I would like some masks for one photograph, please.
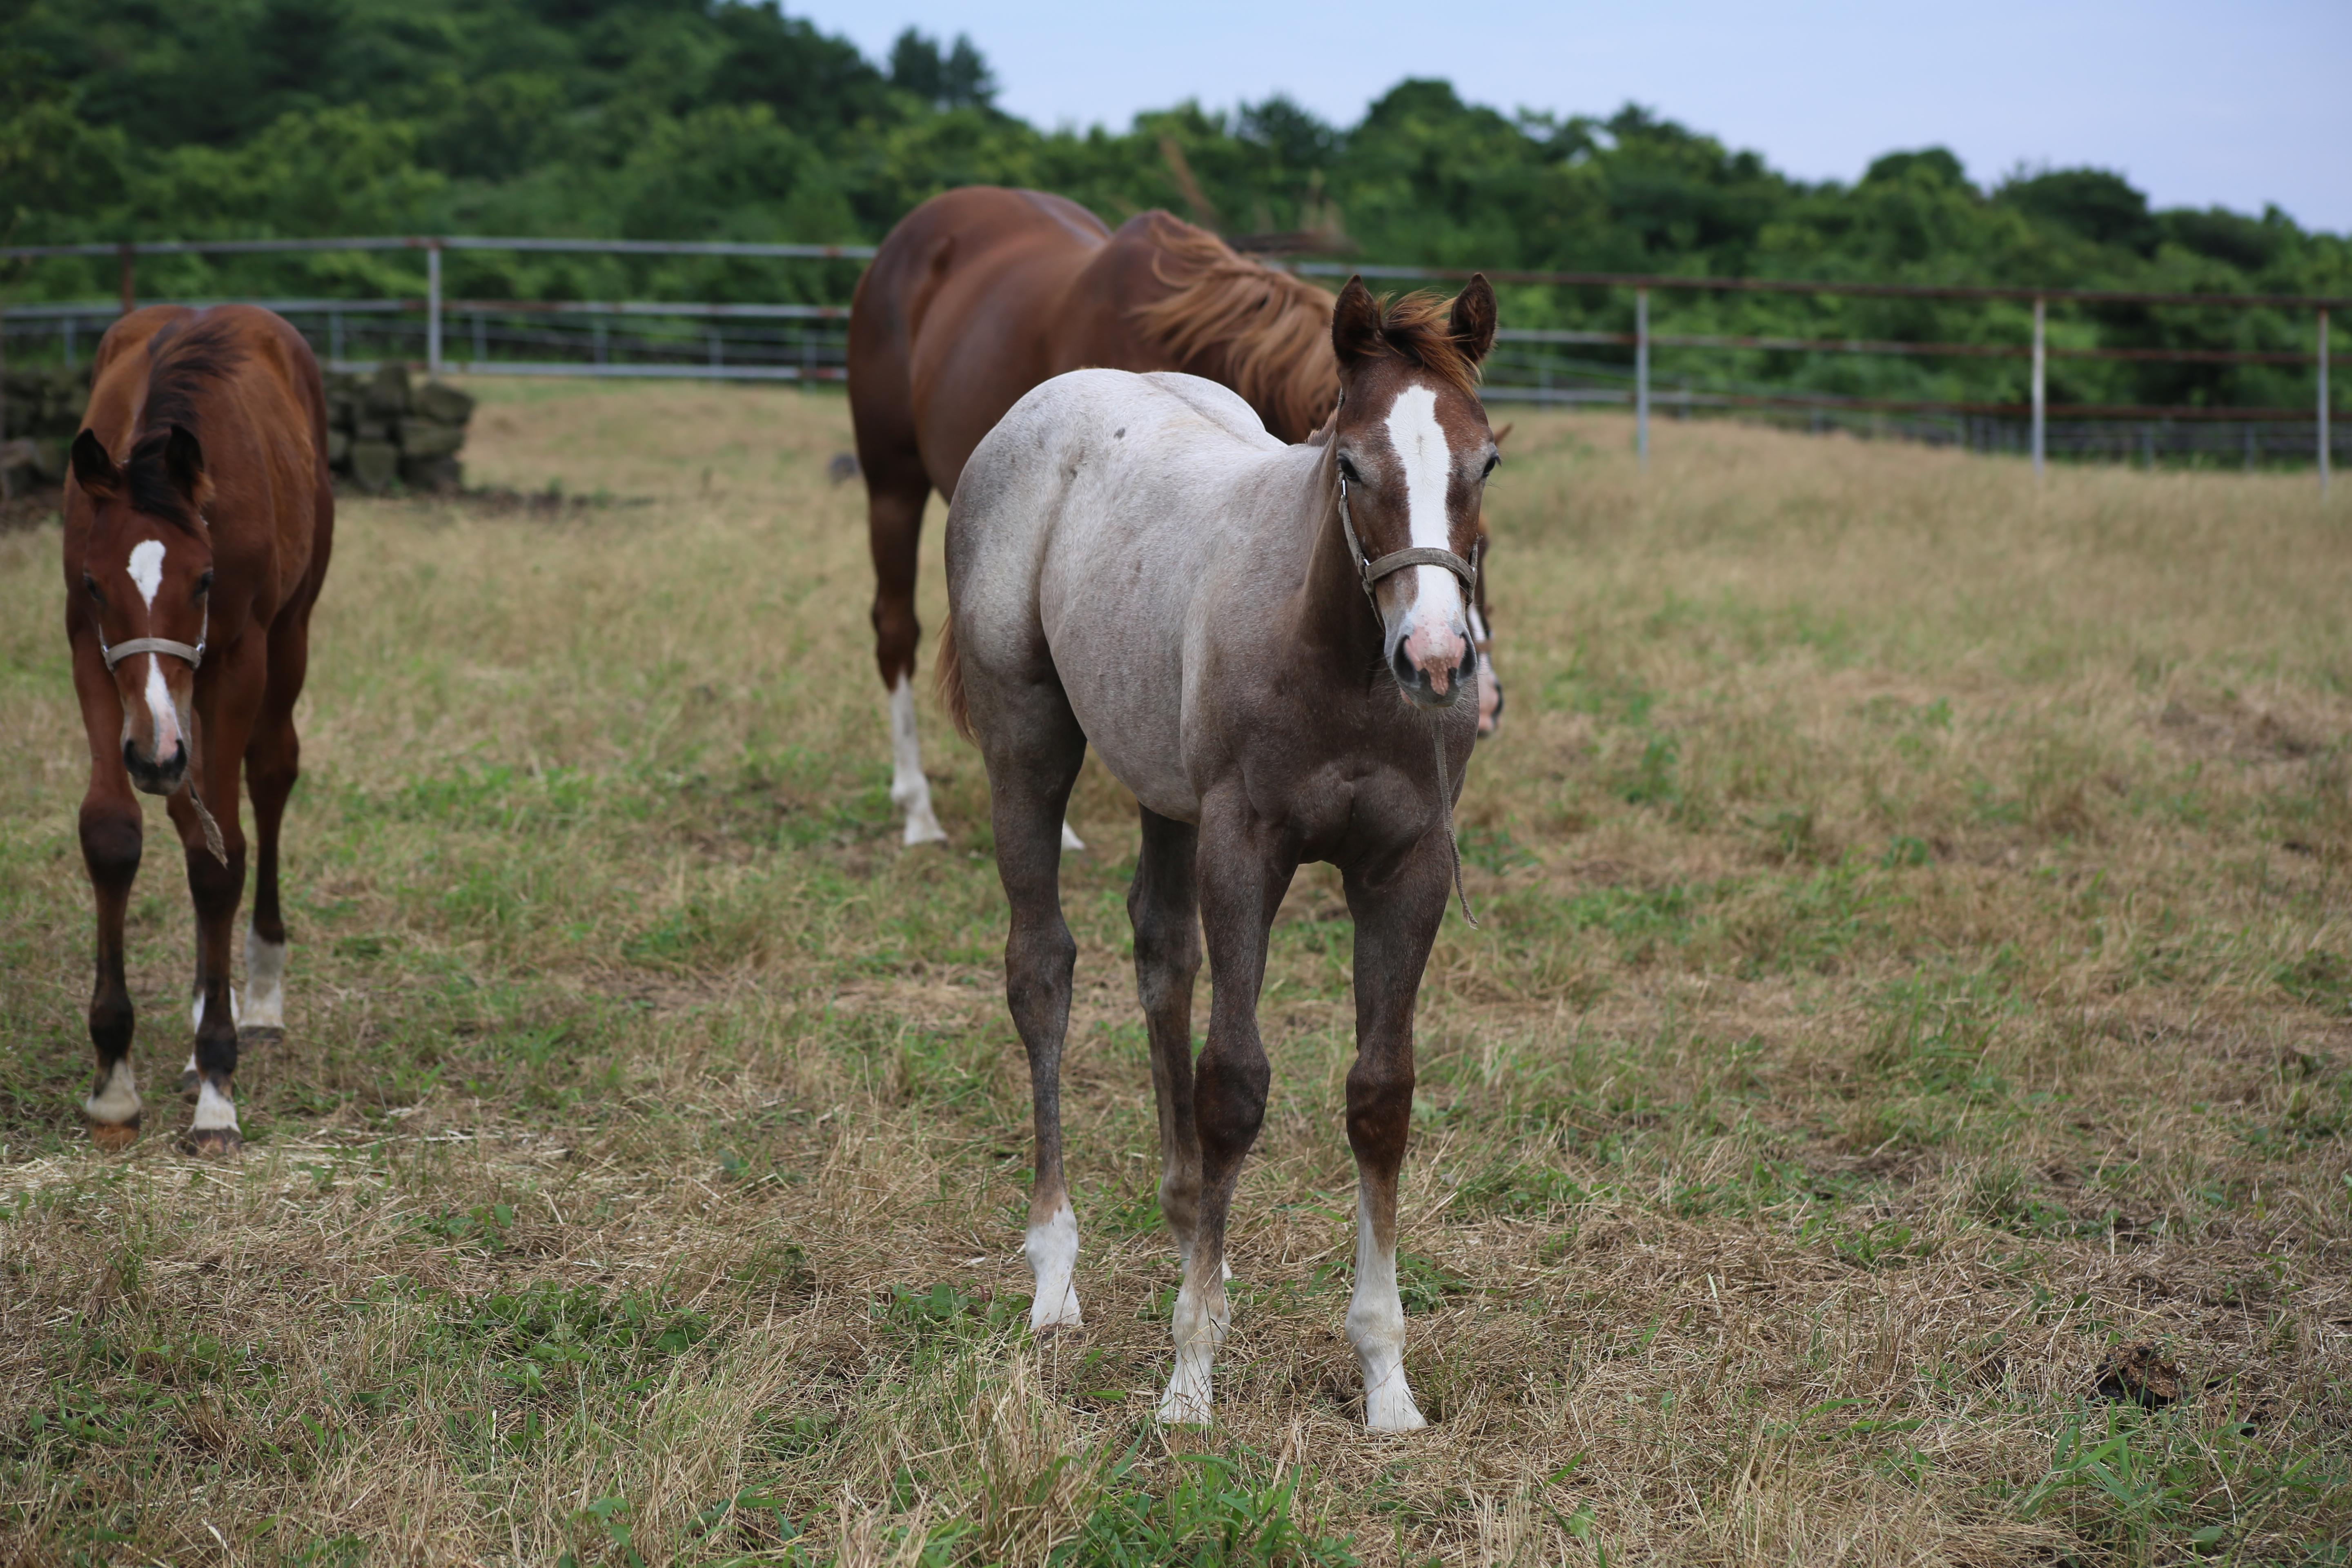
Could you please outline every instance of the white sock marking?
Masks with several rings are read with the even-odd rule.
[[[238,1127],[234,1103],[218,1090],[208,1078],[201,1082],[193,1125],[196,1131],[224,1130],[236,1131]]]
[[[114,1063],[102,1090],[85,1100],[83,1109],[90,1121],[100,1125],[121,1126],[129,1124],[140,1115],[143,1108],[127,1057]]]
[[[1035,1282],[1031,1324],[1033,1333],[1050,1328],[1076,1327],[1082,1324],[1080,1307],[1072,1279],[1078,1250],[1078,1237],[1073,1210],[1066,1200],[1045,1225],[1031,1225],[1023,1247]]]
[[[191,1023],[192,1030],[201,1028],[204,1022],[204,993],[200,987],[192,995]],[[233,985],[228,992],[232,1026],[241,1023],[241,1010],[236,993]],[[192,1068],[196,1065],[193,1052],[189,1063]]]
[[[890,799],[907,812],[903,843],[908,847],[947,840],[934,815],[928,781],[923,773],[910,677],[901,672],[890,694],[890,710],[893,752],[893,773]]]
[[[249,926],[245,949],[248,982],[247,1005],[238,1019],[239,1026],[283,1028],[283,978],[288,945],[268,942]]]
[[[197,1058],[193,1049],[184,1069],[184,1075],[195,1075],[199,1073],[200,1069]]]
[[[145,606],[152,610],[155,596],[161,586],[165,547],[161,541],[148,540],[134,546],[128,559],[128,569],[134,584],[141,593]]]
[[[1402,1432],[1421,1429],[1427,1425],[1411,1394],[1402,1359],[1405,1340],[1405,1324],[1398,1287],[1393,1246],[1384,1249],[1376,1243],[1366,1195],[1360,1189],[1359,1228],[1355,1284],[1346,1321],[1347,1334],[1357,1353],[1364,1377],[1366,1426],[1372,1431]]]
[[[1221,1281],[1213,1289],[1213,1301],[1203,1301],[1194,1284],[1194,1270],[1189,1267],[1174,1310],[1172,1326],[1176,1354],[1172,1375],[1156,1415],[1161,1425],[1207,1426],[1210,1422],[1213,1405],[1212,1370],[1215,1352],[1230,1323],[1229,1300]]]

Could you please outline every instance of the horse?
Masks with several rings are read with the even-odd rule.
[[[859,467],[867,484],[877,663],[888,697],[893,760],[892,799],[904,812],[906,845],[944,841],[922,768],[911,681],[920,634],[914,595],[923,510],[932,488],[950,500],[975,446],[1023,394],[1055,375],[1078,367],[1185,371],[1236,390],[1279,439],[1300,442],[1328,416],[1339,385],[1328,339],[1333,298],[1327,290],[1236,254],[1214,236],[1156,209],[1136,216],[1113,233],[1082,205],[1049,193],[975,185],[949,192],[918,206],[888,234],[855,290],[848,330],[847,378]],[[1473,632],[1480,647],[1481,733],[1492,731],[1501,711],[1483,595],[1473,607]]]
[[[309,622],[329,563],[334,516],[320,370],[305,340],[282,318],[254,306],[223,305],[204,310],[156,305],[122,316],[100,341],[87,415],[70,449],[63,539],[67,640],[91,762],[79,835],[97,907],[96,980],[87,1018],[98,1074],[82,1112],[97,1146],[121,1151],[137,1139],[143,1109],[130,1059],[135,1014],[124,977],[124,916],[142,852],[143,816],[133,790],[162,797],[183,846],[197,923],[192,1049],[180,1087],[195,1103],[189,1148],[205,1155],[235,1155],[243,1146],[232,1089],[242,1026],[260,1039],[282,1033],[287,938],[278,888],[279,828],[299,767],[294,710],[307,670]],[[239,812],[240,767],[247,771],[259,848],[242,1013],[231,987],[230,939],[245,882],[247,845]]]
[[[1182,374],[1078,370],[1029,392],[981,442],[961,475],[945,531],[950,616],[938,664],[941,700],[986,759],[999,873],[1009,902],[1005,996],[1031,1068],[1036,1159],[1024,1250],[1036,1281],[1030,1324],[1039,1334],[1083,1322],[1073,1280],[1079,1238],[1063,1166],[1058,1090],[1076,948],[1059,908],[1057,826],[1088,745],[1139,801],[1142,850],[1129,897],[1139,997],[1147,1020],[1161,1145],[1160,1204],[1184,1262],[1173,1327],[1176,1363],[1158,1415],[1171,1425],[1209,1419],[1212,1356],[1230,1321],[1223,1254],[1237,1173],[1264,1119],[1270,1073],[1255,1016],[1272,921],[1299,863],[1316,858],[1339,867],[1353,922],[1358,1055],[1346,1081],[1346,1128],[1360,1175],[1355,1281],[1345,1325],[1364,1377],[1366,1426],[1387,1432],[1425,1426],[1403,1371],[1404,1325],[1396,1279],[1396,1196],[1413,1089],[1412,1010],[1435,932],[1461,876],[1451,816],[1475,742],[1473,604],[1481,494],[1497,457],[1474,379],[1496,336],[1496,296],[1481,274],[1448,306],[1423,295],[1381,305],[1353,278],[1337,299],[1330,329],[1340,394],[1332,420],[1306,444],[1284,445],[1230,389]],[[1191,1053],[1191,1000],[1205,935],[1213,1003],[1196,1070]]]

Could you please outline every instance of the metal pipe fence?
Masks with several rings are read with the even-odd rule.
[[[2314,458],[2325,495],[2336,446],[2329,405],[2329,310],[2352,300],[2310,295],[2191,293],[1493,269],[1495,282],[1633,292],[1633,332],[1507,329],[1487,371],[1487,399],[1559,405],[1631,405],[1639,461],[1647,466],[1654,405],[1683,418],[1698,409],[1739,409],[1754,416],[1800,411],[1813,429],[1832,427],[2006,450],[2011,424],[2039,474],[2050,455],[2209,458],[2228,447],[2252,465],[2299,454]],[[839,261],[870,259],[874,247],[732,241],[647,241],[518,237],[407,236],[341,238],[89,243],[0,248],[0,259],[114,257],[119,266],[120,301],[17,306],[0,312],[0,350],[45,338],[68,365],[114,315],[135,307],[138,256],[423,251],[426,287],[422,299],[260,300],[298,324],[333,369],[367,369],[389,358],[421,363],[431,374],[691,377],[807,382],[838,381],[845,374],[845,305],[445,299],[443,254],[452,250]],[[1970,343],[1652,332],[1653,290],[2031,302],[2030,342]],[[1657,393],[1654,357],[1656,350],[2031,360],[2030,400],[2022,405],[1850,396],[1731,383]],[[2053,359],[2315,366],[2316,393],[2313,410],[2050,404],[2047,368]],[[2049,304],[2312,310],[2316,330],[2312,352],[2052,345],[2046,316]],[[1432,281],[1466,280],[1471,268],[1298,262],[1290,269],[1305,275]],[[1632,368],[1568,360],[1559,351],[1583,345],[1631,348]],[[2227,438],[2201,433],[2219,423],[2243,427]]]

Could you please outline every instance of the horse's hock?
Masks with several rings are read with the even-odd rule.
[[[335,473],[366,493],[383,494],[398,486],[413,491],[450,492],[461,487],[460,453],[476,401],[470,395],[438,380],[413,385],[404,365],[386,364],[371,374],[331,373],[326,376],[329,458]]]

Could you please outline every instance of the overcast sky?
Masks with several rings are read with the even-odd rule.
[[[1671,5],[1591,4],[1583,0],[1486,0],[1456,5],[1193,0],[1146,5],[1129,0],[787,0],[786,10],[850,37],[878,59],[903,26],[971,37],[998,73],[1002,108],[1042,125],[1104,123],[1124,130],[1134,112],[1193,98],[1214,109],[1282,91],[1341,125],[1356,121],[1368,102],[1406,75],[1447,77],[1474,103],[1605,115],[1630,99],[1766,158],[1792,176],[1852,181],[1882,152],[1942,143],[1958,154],[1979,184],[2021,166],[2096,164],[2121,172],[2161,205],[2217,204],[2252,213],[2273,202],[2309,227],[2352,229],[2352,0],[2243,0],[2231,5],[2162,0],[2076,4],[1987,0],[1932,6],[1838,3],[1791,6],[1691,0]]]

